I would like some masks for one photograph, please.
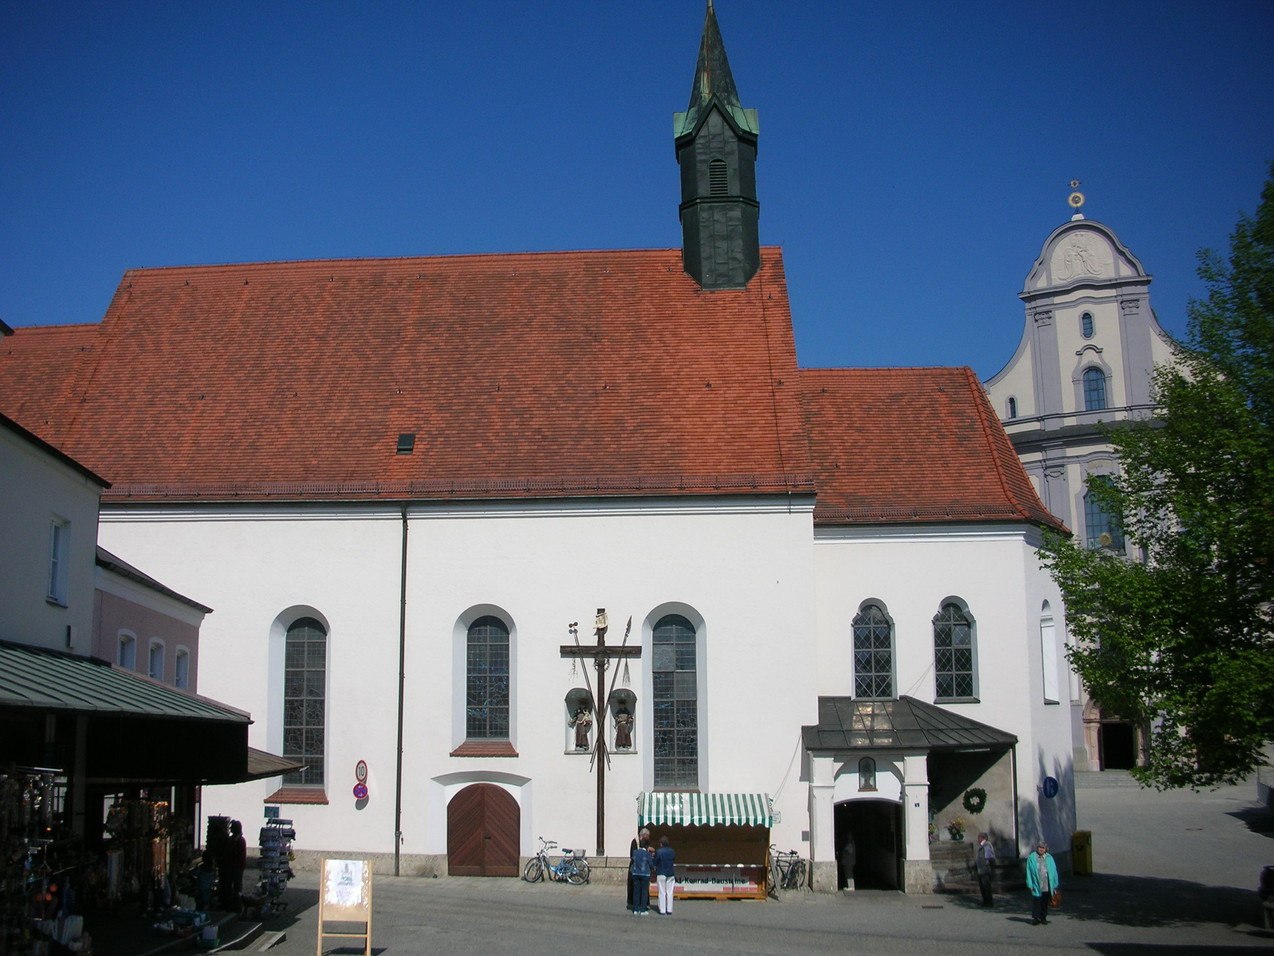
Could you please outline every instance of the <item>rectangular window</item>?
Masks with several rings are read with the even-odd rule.
[[[1040,641],[1043,672],[1043,693],[1045,703],[1059,703],[1058,658],[1054,622],[1052,616],[1041,618],[1040,629]]]
[[[148,670],[148,676],[153,679],[159,681],[163,681],[164,677],[164,648],[163,644],[157,642],[151,644],[149,649]]]
[[[182,689],[188,689],[189,685],[189,652],[179,649],[176,654],[175,663],[174,683],[177,688]]]
[[[66,607],[68,602],[67,586],[69,547],[69,522],[55,518],[51,523],[49,561],[49,570],[47,600],[51,602]]]
[[[698,759],[697,634],[690,621],[679,615],[666,615],[655,624],[652,639],[652,681],[653,703],[652,714],[654,787],[661,789],[699,789]]]

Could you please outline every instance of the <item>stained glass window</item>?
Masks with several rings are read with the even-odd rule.
[[[320,785],[324,784],[325,758],[326,628],[314,618],[300,618],[289,627],[286,635],[285,656],[283,742],[283,757],[305,765],[303,769],[285,775],[283,783],[293,785]]]
[[[466,738],[471,739],[508,739],[510,731],[509,714],[510,686],[510,633],[506,623],[493,616],[484,616],[473,622],[468,629],[467,645],[466,714]]]
[[[695,627],[681,615],[667,615],[657,622],[653,631],[652,649],[654,773],[654,787],[662,789],[698,789],[697,651]]]
[[[855,698],[893,698],[893,659],[892,626],[882,608],[875,604],[866,604],[853,621]]]
[[[971,698],[975,696],[973,629],[970,619],[959,606],[953,603],[946,603],[933,620],[935,666],[936,696],[937,700]]]

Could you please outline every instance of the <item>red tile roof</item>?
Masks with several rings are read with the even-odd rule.
[[[704,292],[684,272],[676,249],[296,262],[133,270],[126,273],[101,325],[21,329],[0,341],[0,410],[113,482],[104,500],[437,499],[779,493],[817,493],[815,520],[821,524],[1006,520],[1058,526],[1040,502],[972,371],[962,368],[798,370],[781,252],[765,248],[760,271],[744,290]],[[412,454],[396,454],[399,433],[416,434]]]
[[[109,498],[418,498],[812,492],[808,451],[797,398],[795,350],[780,250],[770,248],[748,289],[705,293],[683,272],[678,249],[274,263],[133,270],[125,274],[100,328],[21,329],[0,343],[0,409],[112,480]],[[395,454],[399,433],[416,433],[414,453]]]
[[[967,368],[803,369],[800,374],[802,399],[819,491],[814,519],[818,525],[968,521],[1025,521],[1057,528],[1062,526],[1040,501],[975,375]]]

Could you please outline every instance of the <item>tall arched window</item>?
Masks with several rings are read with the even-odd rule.
[[[1108,548],[1117,552],[1123,552],[1125,548],[1124,534],[1120,517],[1117,513],[1110,511],[1094,492],[1092,485],[1110,485],[1111,477],[1103,475],[1089,476],[1089,487],[1084,496],[1085,534],[1086,546],[1090,549]]]
[[[1018,413],[1017,406],[1017,402],[1015,397],[1010,396],[1007,401],[1007,417],[1011,420],[1017,418]]]
[[[1085,370],[1083,374],[1083,387],[1085,411],[1101,410],[1107,408],[1107,388],[1106,377],[1102,369],[1091,367]]]
[[[1088,339],[1092,338],[1094,334],[1094,321],[1091,312],[1084,312],[1081,317],[1081,333],[1084,339]]]
[[[936,699],[968,699],[976,696],[973,626],[969,617],[959,605],[953,602],[945,603],[933,620]]]
[[[174,660],[174,686],[180,689],[189,689],[189,673],[190,655],[188,650],[184,648],[178,648]]]
[[[303,617],[292,623],[286,633],[284,669],[283,757],[304,765],[303,769],[285,775],[284,784],[322,786],[325,778],[325,738],[326,650],[327,632],[322,623],[312,617]]]
[[[148,667],[148,676],[153,679],[162,682],[164,678],[165,666],[165,656],[163,643],[159,641],[152,641],[149,646]]]
[[[853,621],[854,665],[854,696],[861,698],[893,698],[893,662],[892,625],[882,608],[876,604],[865,604]]]
[[[497,617],[488,615],[477,619],[469,626],[467,634],[466,733],[467,739],[510,739],[509,713],[510,687],[510,634],[508,626]]]
[[[658,619],[653,630],[652,696],[654,759],[654,787],[662,789],[697,789],[698,783],[697,641],[695,627],[684,616],[672,614]]]

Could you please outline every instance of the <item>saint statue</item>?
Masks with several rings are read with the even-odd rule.
[[[616,749],[631,749],[632,743],[633,715],[626,710],[620,710],[615,716],[616,725],[615,734],[615,743]]]
[[[589,747],[589,733],[593,722],[591,715],[586,707],[580,706],[570,721],[575,730],[575,750],[580,751],[587,751]]]

